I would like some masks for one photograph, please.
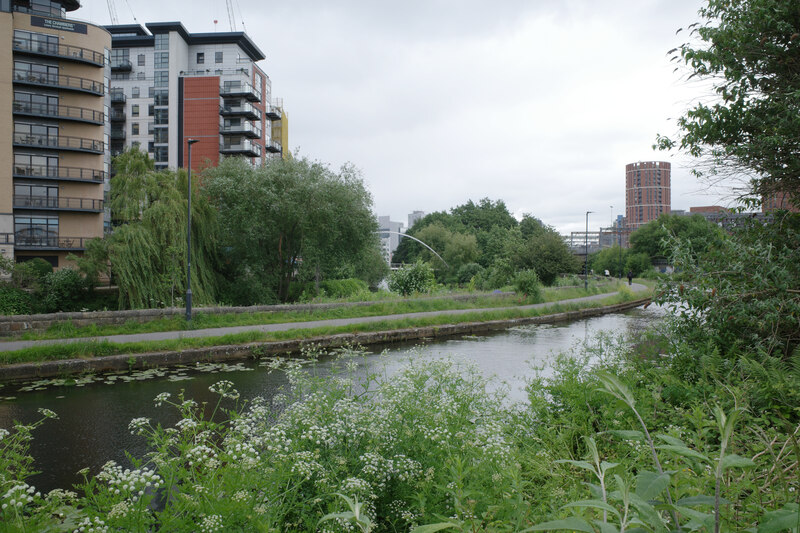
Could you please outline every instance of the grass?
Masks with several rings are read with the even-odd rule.
[[[364,317],[461,309],[477,309],[527,305],[539,302],[523,297],[511,297],[482,293],[469,300],[457,300],[445,297],[378,301],[359,306],[328,307],[309,311],[305,310],[247,313],[208,314],[198,310],[190,324],[180,315],[143,322],[131,320],[123,324],[95,325],[77,327],[70,321],[57,322],[44,332],[27,332],[19,338],[26,340],[63,339],[172,331],[180,331],[209,328],[301,322],[305,321]],[[580,288],[548,288],[543,291],[543,302],[552,302],[596,294],[609,290],[618,290],[622,285],[614,283],[608,285],[592,285],[587,292]]]
[[[14,351],[0,352],[0,364],[8,364],[99,357],[121,354],[133,354],[164,351],[178,351],[188,349],[262,342],[303,339],[346,333],[383,331],[408,328],[531,317],[616,304],[636,299],[642,296],[623,290],[602,300],[577,304],[559,304],[537,309],[509,309],[486,311],[478,311],[455,316],[451,315],[398,319],[334,327],[323,327],[272,332],[252,331],[220,336],[130,343],[114,343],[107,341],[80,341],[33,347]]]

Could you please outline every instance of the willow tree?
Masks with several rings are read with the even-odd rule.
[[[231,300],[237,303],[254,303],[278,299],[284,301],[288,298],[290,283],[299,280],[335,279],[359,273],[360,264],[370,252],[378,250],[377,222],[371,210],[372,200],[357,171],[352,166],[345,166],[337,174],[322,164],[303,158],[288,160],[272,160],[262,167],[253,167],[238,159],[226,158],[217,167],[208,169],[203,176],[204,188],[219,209],[225,269],[229,283],[226,292]]]
[[[186,293],[187,219],[187,175],[185,171],[155,171],[153,161],[144,153],[134,147],[114,159],[116,174],[111,181],[110,205],[112,219],[116,226],[109,239],[108,251],[114,277],[119,288],[119,307],[148,308],[174,305]],[[195,185],[192,194],[192,293],[196,303],[212,303],[215,297],[217,222],[216,213],[203,195],[197,194]]]

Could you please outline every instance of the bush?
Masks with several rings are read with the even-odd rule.
[[[435,284],[435,279],[433,271],[429,264],[418,261],[412,265],[406,265],[402,268],[391,273],[388,283],[389,290],[405,296],[415,293],[426,293],[431,291]]]
[[[334,299],[342,299],[351,297],[369,291],[369,285],[364,281],[359,279],[351,278],[350,279],[332,280],[324,280],[319,283],[319,292],[316,291],[316,282],[294,283],[290,286],[289,296],[289,301],[309,301],[322,296]]]
[[[86,282],[76,270],[69,268],[64,268],[46,275],[42,281],[40,290],[41,296],[40,303],[42,312],[79,311],[84,305],[88,292],[86,288]]]
[[[20,289],[7,284],[0,284],[0,315],[30,314],[32,310],[31,301],[32,299],[30,294]]]
[[[43,259],[39,258],[35,258],[28,261],[17,263],[14,267],[12,273],[12,282],[15,287],[22,288],[34,288],[41,283],[45,276],[53,272],[53,268],[51,264]]]
[[[539,301],[541,300],[541,284],[537,274],[534,270],[528,269],[518,273],[515,279],[514,284],[517,294],[523,294],[534,300]]]
[[[461,266],[458,270],[456,276],[458,283],[462,284],[466,284],[470,282],[473,278],[480,275],[484,270],[482,266],[476,263],[468,263]]]

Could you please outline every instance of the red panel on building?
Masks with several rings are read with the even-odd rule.
[[[187,139],[198,139],[198,143],[194,144],[192,148],[192,170],[197,170],[219,163],[220,137],[220,76],[204,76],[202,77],[184,77],[183,142],[183,159],[182,166],[186,168],[188,161],[188,150]]]

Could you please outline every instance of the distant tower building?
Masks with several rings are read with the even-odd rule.
[[[626,165],[626,225],[630,230],[634,230],[643,225],[658,218],[662,214],[671,212],[671,163],[652,161],[650,162],[639,162]]]
[[[403,232],[403,222],[390,221],[390,216],[379,216],[378,220],[382,252],[387,263],[391,263],[391,255],[398,248],[400,236],[397,233]]]
[[[408,215],[408,228],[410,229],[415,223],[426,215],[426,213],[422,211],[414,211]]]

